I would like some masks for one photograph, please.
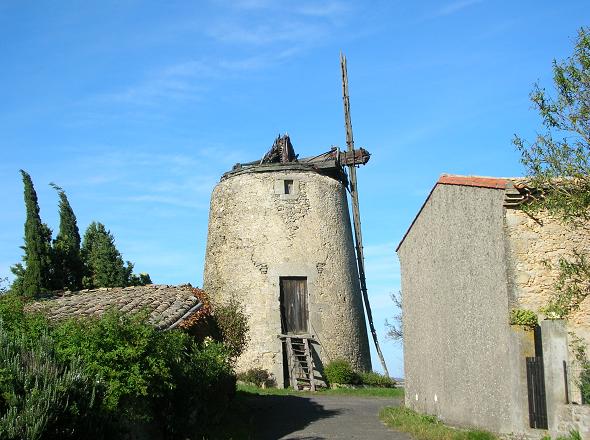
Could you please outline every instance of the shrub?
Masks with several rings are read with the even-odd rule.
[[[274,380],[271,376],[266,370],[259,368],[253,368],[248,370],[237,375],[237,379],[243,382],[250,383],[259,387],[268,387],[277,386]]]
[[[234,395],[236,387],[236,381],[233,371],[228,350],[223,344],[207,339],[201,346],[192,345],[183,355],[181,361],[176,363],[173,369],[173,375],[175,387],[168,390],[157,402],[158,411],[156,420],[160,425],[165,427],[166,433],[172,438],[199,438],[208,424],[213,424],[219,421]]]
[[[588,365],[584,368],[583,368],[580,374],[579,379],[580,388],[582,404],[590,404],[590,365]]]
[[[40,439],[83,438],[93,436],[92,420],[88,416],[94,403],[94,387],[91,380],[85,375],[78,360],[63,364],[58,361],[53,350],[54,343],[47,332],[35,340],[27,340],[25,334],[10,334],[0,320],[0,439]]]
[[[188,337],[182,332],[159,332],[147,322],[144,314],[130,316],[110,311],[100,319],[85,319],[69,320],[58,325],[54,330],[57,354],[61,360],[66,361],[75,358],[80,358],[88,375],[97,379],[101,385],[101,405],[105,411],[120,414],[131,420],[149,420],[151,412],[149,405],[153,399],[161,396],[165,390],[174,386],[171,369],[173,363],[178,362]]]
[[[531,328],[533,328],[538,325],[538,319],[536,314],[532,311],[524,309],[512,309],[510,313],[510,324],[515,325],[522,325]]]
[[[235,359],[241,355],[245,349],[249,341],[248,331],[249,333],[248,317],[242,312],[240,303],[236,298],[232,298],[224,303],[214,304],[213,309],[213,315],[215,323],[218,329],[219,334],[217,339],[225,344],[229,350],[230,355]]]
[[[337,359],[327,364],[324,368],[324,374],[329,384],[360,384],[360,379],[357,373],[352,368],[348,361],[341,359]]]
[[[99,319],[78,319],[50,325],[42,316],[23,313],[22,300],[5,294],[0,300],[0,328],[10,344],[0,342],[0,438],[39,438],[38,433],[44,438],[120,438],[136,424],[152,421],[171,438],[193,438],[223,413],[235,391],[235,382],[229,349],[222,344],[207,339],[202,345],[180,330],[158,331],[146,322],[145,315],[130,316],[112,312]]]
[[[359,373],[362,384],[369,386],[387,388],[394,388],[396,385],[396,381],[388,377],[375,372],[362,372]]]
[[[564,436],[560,436],[555,439],[557,440],[582,440],[582,438],[579,432],[575,430],[570,430],[569,434]],[[549,435],[545,435],[541,440],[550,440],[553,438]]]

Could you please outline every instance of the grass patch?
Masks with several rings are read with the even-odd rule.
[[[409,433],[415,440],[497,440],[497,437],[488,432],[479,430],[461,430],[452,428],[445,425],[434,416],[424,415],[403,407],[385,407],[380,412],[380,418],[385,424],[393,429]]]
[[[321,389],[315,392],[303,391],[297,391],[290,388],[285,389],[273,388],[259,388],[252,385],[242,384],[238,384],[237,389],[240,392],[262,395],[279,395],[312,396],[335,395],[345,396],[391,398],[400,398],[404,396],[404,392],[402,388],[387,388],[373,387],[351,388]]]

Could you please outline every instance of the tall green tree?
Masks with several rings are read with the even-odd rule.
[[[590,28],[584,27],[579,30],[572,56],[561,62],[553,61],[553,77],[555,89],[552,93],[536,84],[531,94],[531,99],[541,118],[543,129],[531,144],[516,135],[513,142],[521,153],[521,160],[525,167],[532,186],[538,189],[534,201],[523,208],[532,212],[544,210],[566,223],[576,226],[585,225],[590,218]],[[555,294],[545,309],[547,314],[565,318],[579,307],[581,303],[590,293],[590,259],[583,249],[577,249],[572,259],[562,259],[559,263],[559,275]]]
[[[41,221],[37,196],[30,174],[20,169],[24,186],[24,196],[26,211],[24,246],[23,265],[19,263],[11,268],[12,272],[16,275],[16,279],[11,289],[19,294],[30,297],[35,297],[51,289],[52,268],[51,229]]]
[[[543,130],[531,144],[516,135],[513,142],[522,154],[521,159],[533,186],[538,190],[534,200],[523,208],[532,212],[545,211],[569,225],[578,226],[581,234],[587,234],[590,217],[590,27],[584,27],[579,30],[572,56],[561,62],[553,61],[553,76],[555,91],[550,93],[536,84],[531,94],[531,99],[541,118]],[[573,258],[563,258],[559,260],[558,276],[554,293],[542,311],[549,316],[567,318],[580,307],[581,303],[590,295],[590,257],[585,249],[575,249]],[[590,399],[590,361],[588,357],[586,344],[579,338],[574,338],[574,344],[570,346],[575,354],[575,361],[582,371],[577,379],[584,399]]]
[[[125,265],[120,253],[115,246],[115,241],[113,235],[105,227],[102,223],[94,222],[89,225],[85,233],[81,249],[82,259],[86,269],[83,281],[84,287],[90,288],[97,287],[120,287],[129,285],[129,281],[133,270],[133,264],[128,261]]]
[[[538,199],[528,207],[535,209],[543,209],[568,222],[586,221],[589,217],[590,209],[590,27],[584,27],[579,30],[573,54],[563,62],[553,61],[553,76],[555,91],[551,93],[536,83],[530,97],[541,118],[543,129],[531,144],[517,135],[513,142],[521,153],[521,159],[531,180],[532,185],[541,190]]]
[[[54,264],[54,279],[53,284],[56,289],[66,288],[70,290],[79,290],[82,286],[82,280],[84,273],[84,265],[82,261],[80,244],[81,240],[76,217],[65,192],[61,187],[51,183],[50,185],[56,190],[59,196],[59,214],[60,220],[59,231],[56,238],[53,242]]]

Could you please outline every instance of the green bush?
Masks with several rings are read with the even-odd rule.
[[[529,310],[523,309],[512,309],[510,312],[510,325],[521,325],[532,328],[536,327],[538,324],[538,318],[535,312]]]
[[[0,319],[0,439],[43,439],[81,438],[93,436],[96,431],[89,416],[94,403],[94,386],[91,379],[85,375],[79,361],[73,360],[67,364],[58,361],[53,350],[54,342],[47,332],[35,340],[27,340],[25,334],[9,333]]]
[[[156,401],[157,411],[156,423],[164,427],[169,438],[201,438],[203,431],[209,425],[219,422],[235,393],[236,387],[236,381],[227,347],[217,342],[207,340],[200,346],[194,345],[182,355],[180,362],[175,363],[172,373],[175,386],[169,389]]]
[[[196,436],[224,412],[235,390],[235,378],[233,374],[230,349],[210,339],[199,345],[187,334],[178,330],[160,332],[146,322],[145,315],[123,315],[119,313],[108,313],[100,319],[78,319],[50,325],[41,315],[24,314],[22,301],[5,294],[0,300],[0,324],[9,352],[0,351],[0,418],[3,422],[0,438],[12,438],[5,432],[14,432],[14,438],[40,438],[62,438],[74,437],[89,438],[119,438],[139,423],[152,423],[170,438],[183,438]],[[45,417],[35,416],[41,411]],[[15,375],[20,370],[24,376]],[[11,428],[17,422],[20,427]]]
[[[243,382],[250,383],[258,387],[272,387],[277,385],[274,380],[271,376],[266,370],[259,368],[253,368],[248,370],[237,375],[237,379]]]
[[[352,368],[348,361],[341,359],[337,359],[327,364],[324,368],[324,374],[329,384],[359,384],[361,381],[359,376]]]
[[[232,298],[224,303],[214,304],[212,313],[214,321],[219,333],[217,339],[225,344],[228,348],[233,359],[235,359],[244,351],[249,341],[249,332],[248,317],[243,313],[239,300]]]
[[[581,395],[581,399],[583,404],[590,404],[590,365],[587,365],[583,368],[579,378],[580,387]]]
[[[359,373],[362,384],[367,386],[387,388],[393,388],[396,386],[396,382],[391,378],[380,374],[375,372],[363,372]]]
[[[146,315],[140,314],[131,316],[113,312],[109,312],[100,319],[83,319],[64,321],[53,330],[58,357],[64,362],[76,358],[81,359],[86,373],[91,377],[96,378],[101,385],[101,404],[104,410],[118,413],[131,420],[149,420],[152,409],[148,406],[153,399],[162,396],[165,390],[173,387],[172,367],[174,363],[178,362],[187,343],[188,336],[181,332],[160,332],[146,322]]]
[[[560,436],[555,440],[582,440],[582,438],[579,432],[575,430],[570,430],[569,434],[564,436]],[[551,440],[551,436],[550,435],[546,435],[540,440]]]

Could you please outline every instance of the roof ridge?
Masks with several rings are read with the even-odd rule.
[[[505,189],[508,183],[512,181],[512,178],[489,177],[479,176],[470,176],[458,175],[442,174],[436,183],[437,184],[455,185],[462,186],[479,187],[497,189]]]

